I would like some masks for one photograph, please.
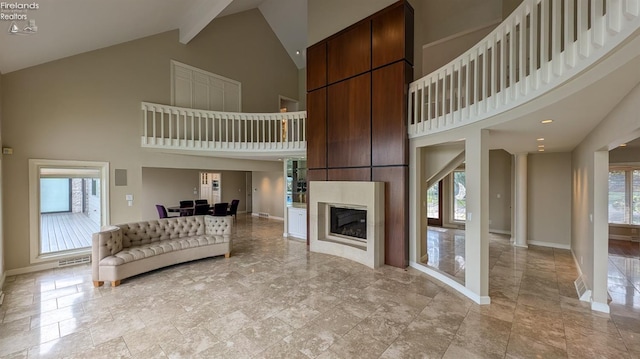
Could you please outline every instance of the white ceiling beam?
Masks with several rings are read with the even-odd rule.
[[[188,12],[180,23],[179,30],[179,41],[183,44],[187,44],[196,36],[214,19],[234,0],[199,0]]]

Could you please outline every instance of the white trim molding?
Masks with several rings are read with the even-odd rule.
[[[42,168],[71,169],[89,169],[98,170],[100,174],[101,225],[104,226],[110,223],[109,213],[109,191],[110,175],[108,162],[84,161],[60,160],[36,159],[29,159],[29,224],[30,246],[30,264],[54,261],[90,254],[91,250],[86,248],[76,250],[53,253],[44,255],[40,253],[40,225],[41,221],[40,206],[40,174]],[[53,262],[50,264],[44,264],[45,267],[39,270],[53,268],[58,266],[58,262]],[[12,275],[19,274],[12,270],[8,270]]]
[[[550,242],[540,241],[535,241],[529,240],[528,243],[529,245],[533,245],[553,248],[570,250],[571,248],[570,244],[563,244]]]
[[[442,282],[472,300],[476,303],[480,305],[487,305],[491,303],[490,296],[480,296],[466,288],[464,285],[453,279],[449,276],[438,271],[418,263],[414,261],[411,261],[409,266],[432,277]]]

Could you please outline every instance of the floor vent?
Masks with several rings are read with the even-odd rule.
[[[590,301],[591,299],[591,290],[587,289],[587,287],[584,279],[584,275],[580,275],[574,282],[575,287],[579,298],[582,301]]]
[[[80,257],[62,260],[59,261],[58,267],[62,267],[80,264],[87,263],[91,262],[90,261],[90,256],[83,256],[85,257]]]
[[[263,212],[258,212],[258,217],[265,218],[269,218],[269,213]]]

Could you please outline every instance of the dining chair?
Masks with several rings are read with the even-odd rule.
[[[225,216],[227,215],[228,203],[224,202],[220,202],[222,203],[215,203],[214,206],[213,216]]]
[[[198,199],[194,201],[196,206],[200,204],[208,204],[208,200],[206,199]]]
[[[180,208],[181,208],[180,212],[180,216],[188,216],[193,215],[194,200],[182,200],[178,203],[180,203]]]
[[[210,207],[210,205],[208,204],[196,204],[195,207],[194,211],[194,215],[203,215],[208,214]]]
[[[169,218],[168,213],[164,205],[161,205],[157,204],[156,207],[158,214],[160,219],[165,218]]]
[[[237,218],[237,209],[239,204],[239,200],[237,199],[233,199],[235,200],[232,200],[231,204],[228,210],[227,211],[227,215],[233,216],[235,222]]]

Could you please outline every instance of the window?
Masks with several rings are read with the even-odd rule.
[[[427,218],[439,218],[439,184],[437,183],[430,187],[427,192]]]
[[[627,224],[640,225],[640,169],[611,169],[609,172],[609,177],[608,181],[609,189],[608,203],[609,223],[622,224]]]
[[[453,206],[453,219],[456,221],[466,221],[466,192],[465,181],[466,175],[465,171],[459,171],[457,170],[453,172],[453,185],[454,189]]]

